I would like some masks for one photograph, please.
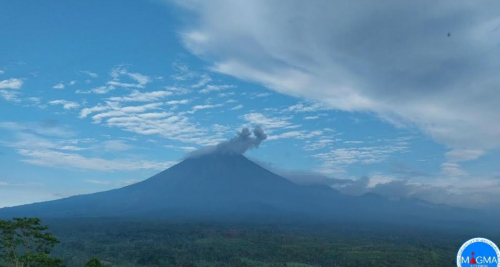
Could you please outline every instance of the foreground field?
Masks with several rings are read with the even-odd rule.
[[[83,266],[91,257],[97,257],[107,266],[256,266],[268,267],[275,266],[299,267],[322,266],[434,266],[455,266],[456,251],[464,241],[471,237],[469,233],[398,227],[391,225],[279,225],[264,225],[189,223],[128,221],[101,220],[57,220],[49,222],[51,229],[61,241],[56,250],[56,255],[62,257],[69,267]],[[494,242],[499,237],[490,237]]]

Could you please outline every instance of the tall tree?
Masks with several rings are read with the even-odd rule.
[[[42,224],[39,218],[25,218],[15,218],[9,221],[4,220],[0,220],[0,266],[11,267],[53,267],[64,266],[63,262],[59,259],[51,257],[50,253],[54,246],[59,242],[56,237],[47,231],[48,227]]]

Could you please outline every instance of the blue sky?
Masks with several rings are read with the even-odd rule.
[[[464,1],[434,3],[430,1],[407,3],[388,1],[380,5],[321,1],[311,5],[292,0],[285,8],[280,2],[177,1],[5,1],[0,4],[0,128],[0,207],[36,202],[115,188],[142,180],[180,161],[187,152],[231,138],[243,127],[261,126],[269,136],[259,149],[250,151],[246,155],[272,170],[303,183],[324,183],[350,194],[378,193],[390,197],[416,197],[439,203],[477,207],[495,207],[499,204],[500,174],[500,97],[498,72],[500,68],[500,17],[492,11],[495,2],[479,5]]]

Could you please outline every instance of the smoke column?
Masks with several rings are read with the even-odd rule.
[[[209,154],[218,154],[235,155],[239,155],[245,153],[248,149],[258,148],[261,142],[267,138],[267,134],[265,134],[262,128],[258,126],[256,126],[253,131],[253,138],[252,134],[248,128],[244,128],[233,138],[229,140],[220,143],[214,146],[208,146],[192,152],[186,156],[189,158],[197,157]]]

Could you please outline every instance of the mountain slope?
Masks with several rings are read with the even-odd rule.
[[[7,214],[19,216],[26,215],[48,217],[101,216],[175,216],[238,214],[273,213],[277,212],[290,213],[311,213],[311,208],[314,207],[314,213],[326,209],[327,205],[318,201],[315,193],[317,189],[302,187],[263,168],[240,155],[209,155],[196,158],[187,159],[172,167],[144,181],[119,189],[87,195],[76,196],[63,199],[9,208],[1,209],[0,216]],[[333,200],[339,195],[334,189],[326,188],[330,194],[327,198]]]
[[[230,219],[247,220],[259,220],[358,221],[419,222],[423,220],[431,222],[451,221],[456,222],[471,216],[472,212],[460,209],[413,200],[391,201],[376,195],[369,195],[358,197],[344,195],[327,186],[300,186],[261,167],[241,155],[230,155],[212,154],[194,158],[189,158],[162,172],[144,181],[118,189],[93,194],[76,196],[58,200],[0,209],[0,217],[26,216],[51,217],[144,217],[182,219],[209,219],[226,220]]]

